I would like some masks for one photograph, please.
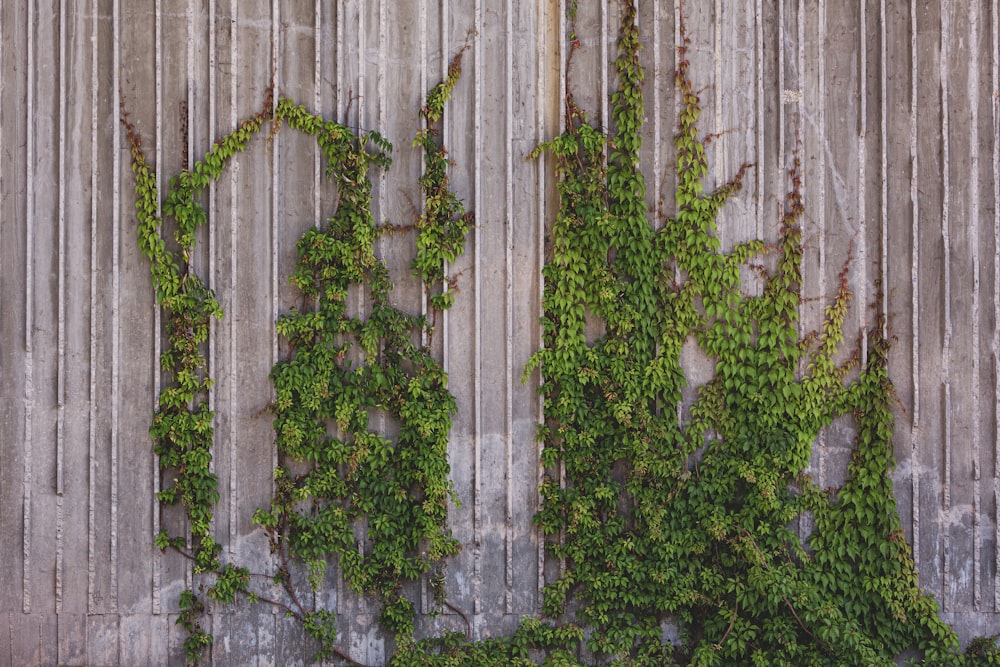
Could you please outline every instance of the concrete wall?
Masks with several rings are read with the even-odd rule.
[[[463,506],[452,512],[453,529],[465,548],[448,568],[448,600],[468,615],[477,638],[511,631],[519,615],[537,611],[545,563],[530,519],[537,505],[537,374],[522,386],[520,369],[538,344],[544,227],[555,211],[552,165],[523,159],[537,143],[558,133],[564,87],[563,0],[217,0],[3,0],[0,6],[0,370],[0,665],[177,665],[183,635],[175,625],[178,593],[192,581],[187,561],[152,547],[153,534],[180,516],[157,509],[158,469],[146,431],[158,391],[159,316],[136,243],[128,156],[117,113],[122,92],[161,177],[175,173],[260,104],[272,71],[281,92],[348,124],[380,129],[396,146],[395,163],[375,184],[376,220],[412,221],[421,156],[410,145],[424,92],[441,78],[448,59],[475,32],[444,131],[455,165],[453,185],[478,217],[466,253],[453,267],[462,290],[437,342],[460,406],[451,441],[452,476]],[[742,193],[721,214],[724,246],[752,237],[775,238],[792,152],[799,145],[807,196],[804,329],[814,328],[845,261],[851,257],[851,336],[874,320],[872,308],[886,309],[895,337],[890,372],[898,391],[895,482],[902,517],[926,589],[938,597],[963,638],[1000,631],[998,320],[1000,316],[1000,114],[997,1],[688,0],[694,78],[705,87],[703,129],[720,134],[710,148],[711,182],[724,181],[744,160],[758,163]],[[270,147],[258,140],[208,195],[211,224],[201,233],[195,264],[219,295],[226,317],[214,324],[209,348],[216,422],[215,466],[222,493],[214,527],[228,558],[266,574],[276,567],[249,515],[269,500],[276,453],[265,407],[272,393],[266,374],[282,350],[271,323],[296,297],[287,281],[300,233],[330,211],[333,194],[312,143],[283,131]],[[643,155],[650,209],[671,211],[676,0],[642,0],[640,13],[648,120]],[[239,605],[210,615],[216,665],[292,664],[304,655],[302,630],[264,606]],[[605,122],[618,11],[614,3],[581,2],[576,31],[582,43],[569,78],[579,101]],[[377,665],[387,655],[369,604],[335,585],[324,599],[341,613],[343,645],[359,661]],[[822,484],[837,483],[846,466],[851,426],[844,422],[826,432],[812,467]],[[411,247],[399,236],[379,243],[397,278],[399,304],[419,309],[419,289],[407,279]],[[464,629],[460,615],[448,613],[420,627]],[[887,299],[873,306],[878,275],[885,275]],[[692,356],[694,377],[707,374]]]

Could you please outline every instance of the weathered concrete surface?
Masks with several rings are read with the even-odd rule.
[[[451,441],[452,476],[463,506],[452,512],[453,529],[465,548],[448,568],[448,599],[466,614],[479,638],[512,630],[519,615],[535,611],[547,567],[530,520],[537,503],[537,379],[518,383],[522,366],[538,344],[544,228],[556,205],[550,164],[523,159],[533,146],[558,132],[564,85],[565,6],[554,0],[365,0],[270,2],[263,0],[3,0],[0,10],[0,371],[0,563],[0,665],[178,664],[183,636],[175,625],[178,592],[191,581],[187,562],[152,548],[153,534],[179,517],[154,503],[159,479],[146,428],[158,389],[159,317],[134,238],[130,170],[117,111],[121,92],[162,177],[174,173],[259,105],[273,70],[281,92],[352,125],[380,129],[396,146],[394,166],[375,183],[376,219],[404,223],[412,219],[421,156],[410,146],[423,93],[441,78],[449,57],[474,33],[444,133],[456,166],[452,183],[478,217],[466,254],[453,265],[462,289],[437,341],[460,406]],[[1000,632],[998,321],[1000,317],[1000,115],[997,0],[841,3],[828,0],[686,2],[695,78],[704,85],[704,129],[721,134],[712,144],[710,181],[721,182],[746,160],[757,164],[745,189],[721,216],[724,246],[752,237],[774,238],[795,146],[802,160],[807,205],[804,328],[815,328],[844,263],[851,262],[851,336],[873,322],[873,307],[887,311],[895,338],[890,371],[898,390],[895,487],[925,588],[938,597],[963,638]],[[223,491],[214,526],[228,557],[266,574],[275,567],[249,515],[269,500],[275,453],[269,420],[259,414],[271,395],[266,373],[282,350],[271,323],[295,298],[286,281],[300,232],[329,213],[334,198],[313,145],[284,132],[269,148],[258,141],[207,197],[212,224],[200,236],[196,265],[218,293],[227,315],[213,326],[210,353],[216,426],[215,468]],[[651,211],[671,211],[676,1],[645,0],[639,4],[648,117],[643,157]],[[265,609],[241,606],[211,615],[216,665],[295,664],[304,654],[302,629]],[[576,29],[581,44],[568,79],[594,119],[606,123],[618,12],[613,3],[581,3]],[[323,594],[343,618],[343,635],[353,658],[377,665],[389,650],[375,628],[373,605],[336,586]],[[842,478],[852,431],[847,423],[829,428],[812,466],[823,485]],[[418,310],[421,294],[407,279],[410,252],[404,240],[388,239],[378,248],[394,267],[399,303]],[[422,628],[465,628],[458,613],[420,619]],[[884,275],[887,299],[873,305],[875,278]]]

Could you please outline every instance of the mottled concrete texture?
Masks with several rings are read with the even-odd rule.
[[[559,564],[546,562],[530,520],[538,502],[537,373],[522,386],[520,370],[538,344],[544,233],[556,207],[551,163],[524,160],[534,145],[558,133],[565,82],[565,0],[76,0],[3,0],[0,4],[0,371],[0,665],[153,665],[182,663],[177,594],[191,582],[188,562],[153,549],[153,536],[164,522],[177,526],[177,512],[160,513],[154,497],[160,483],[147,429],[159,386],[160,319],[135,241],[131,172],[117,108],[122,93],[160,175],[174,174],[260,105],[273,71],[279,91],[350,125],[378,129],[395,144],[394,165],[375,184],[375,219],[405,224],[413,220],[421,158],[410,144],[424,92],[441,78],[448,59],[474,33],[463,77],[448,108],[445,137],[455,164],[453,185],[478,217],[466,253],[451,268],[462,290],[435,337],[460,407],[451,438],[452,477],[463,505],[450,516],[463,549],[446,570],[449,601],[467,615],[477,638],[512,631],[519,615],[538,611],[540,586]],[[998,320],[1000,316],[1000,100],[998,96],[998,0],[746,0],[685,2],[694,76],[702,90],[704,130],[719,133],[710,145],[710,185],[730,177],[744,161],[756,163],[746,186],[722,214],[720,234],[725,247],[753,236],[774,239],[794,151],[801,157],[806,207],[803,331],[815,328],[846,261],[855,298],[849,317],[849,341],[886,311],[895,342],[889,370],[898,390],[895,480],[900,513],[926,589],[938,598],[963,639],[1000,631],[998,524]],[[301,231],[330,214],[334,195],[313,144],[284,131],[270,146],[258,140],[206,196],[211,222],[201,233],[194,264],[219,295],[226,317],[213,325],[209,349],[216,423],[215,467],[222,494],[214,526],[228,558],[266,574],[274,569],[265,538],[250,525],[251,512],[269,501],[276,454],[269,419],[260,412],[271,398],[268,370],[283,350],[271,323],[296,300],[287,280]],[[651,211],[671,212],[676,0],[640,1],[647,121],[643,157]],[[242,605],[210,615],[214,665],[299,664],[311,654],[300,627],[265,608]],[[614,2],[583,2],[575,28],[581,43],[567,80],[593,119],[606,123],[618,9]],[[319,597],[341,614],[343,645],[361,662],[378,665],[392,650],[377,630],[374,605],[335,585]],[[812,470],[824,485],[843,479],[853,428],[847,420],[826,430]],[[421,291],[409,278],[410,247],[403,235],[378,242],[398,284],[397,303],[420,310]],[[421,629],[465,629],[460,614],[419,618]],[[710,377],[711,371],[690,348],[684,356],[695,380]],[[427,591],[414,588],[419,610],[428,611]],[[887,297],[875,301],[880,275]]]

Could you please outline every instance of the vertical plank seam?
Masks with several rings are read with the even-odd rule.
[[[947,594],[951,581],[950,527],[951,517],[951,439],[952,433],[950,371],[952,328],[951,315],[950,226],[950,164],[948,71],[949,57],[948,32],[951,26],[948,14],[950,6],[949,0],[942,0],[941,8],[939,66],[941,115],[942,175],[943,191],[941,224],[942,230],[944,287],[943,285],[944,333],[942,356],[942,373],[945,405],[944,424],[943,536],[943,607],[946,612],[953,610],[953,596]]]
[[[818,196],[819,200],[815,215],[818,255],[817,272],[818,297],[822,299],[826,298],[827,290],[826,263],[826,191],[827,175],[827,146],[820,145],[817,150]],[[819,0],[817,22],[817,43],[819,47],[817,122],[817,133],[818,142],[823,144],[827,141],[825,133],[826,127],[826,41],[827,37],[826,14],[826,0]],[[817,441],[819,453],[816,472],[821,484],[825,483],[824,472],[826,437],[826,430],[822,429],[819,434]],[[820,323],[824,317],[821,311]]]
[[[357,102],[357,120],[358,136],[362,134],[364,126],[367,96],[365,88],[366,80],[366,35],[365,8],[366,0],[361,0],[358,4],[357,50],[358,56],[358,89],[356,94]],[[358,292],[358,316],[363,318],[365,310],[365,293],[362,287]],[[357,549],[363,556],[364,540],[362,531],[362,538],[358,540]],[[352,101],[348,100],[348,107]],[[345,590],[342,585],[341,590]],[[352,636],[352,640],[357,638]]]
[[[546,40],[547,21],[546,4],[536,3],[538,13],[536,42],[537,46],[535,104],[536,104],[535,145],[540,146],[544,140],[546,72],[548,66]],[[538,289],[539,321],[545,316],[541,305],[544,301],[544,255],[546,212],[545,206],[546,188],[546,176],[545,151],[538,155],[536,162],[537,178],[537,221],[538,229],[536,241]],[[537,543],[537,586],[534,613],[540,612],[545,582],[545,540],[542,531],[537,526],[533,535]],[[544,468],[541,455],[541,445],[535,441],[536,471],[536,490],[535,499],[536,507],[540,509],[542,505],[541,486],[544,480]],[[541,368],[538,377],[539,386],[536,386],[536,406],[537,414],[536,423],[539,429],[544,425],[543,404],[543,397],[539,389],[543,380]],[[536,344],[539,351],[544,349],[544,329],[539,324]]]
[[[322,83],[322,61],[320,47],[322,36],[322,0],[316,0],[314,7],[314,90],[314,113],[323,114],[321,89]],[[314,227],[318,230],[321,226],[321,186],[322,182],[321,159],[322,151],[317,141],[313,146],[314,154],[314,169],[313,188],[314,194],[313,209]]]
[[[755,171],[756,188],[755,199],[756,208],[755,223],[755,238],[763,238],[764,192],[764,174],[766,167],[764,145],[764,56],[763,33],[763,17],[762,0],[756,0],[755,11],[755,44],[756,68],[756,148],[757,152],[756,159],[757,167]],[[675,16],[679,17],[678,0],[675,0]],[[677,64],[675,55],[675,68]]]
[[[111,340],[111,541],[110,577],[111,581],[111,611],[118,611],[118,437],[121,402],[120,384],[121,378],[121,247],[122,240],[121,187],[122,170],[121,145],[121,124],[113,123],[113,133],[114,159],[113,163],[114,185],[112,196],[114,203],[112,252],[113,256],[112,287],[113,294]],[[113,8],[114,54],[114,70],[117,75],[121,68],[121,11],[120,0],[114,0]],[[122,80],[116,78],[119,89]],[[116,97],[121,98],[121,90]]]
[[[449,60],[448,18],[449,14],[449,5],[448,0],[441,0],[441,54],[441,77],[442,81],[447,76]],[[441,314],[442,321],[441,328],[442,362],[443,370],[447,376],[450,367],[449,358],[449,309],[444,309]],[[441,126],[441,134],[443,145],[447,148],[450,144],[450,117],[446,114],[443,118]],[[448,289],[449,262],[444,261],[443,266],[444,277],[442,281],[442,290]],[[426,78],[421,89],[421,94],[427,94],[429,87]],[[426,299],[426,292],[423,298]]]
[[[278,364],[279,342],[276,324],[279,308],[279,277],[278,266],[279,244],[280,190],[279,186],[280,144],[277,140],[270,143],[271,171],[270,234],[271,255],[270,259],[271,283],[271,315],[269,324],[271,329],[271,368]],[[272,0],[271,5],[270,35],[271,41],[271,84],[273,90],[279,90],[279,65],[281,34],[280,11],[280,0]],[[279,461],[277,446],[272,440],[271,449],[271,470],[277,470]],[[273,573],[278,571],[278,554],[271,554],[270,562]],[[272,625],[270,631],[274,633],[279,608],[275,606],[272,609]],[[261,633],[269,632],[266,626],[258,629],[257,641],[259,645]],[[270,482],[269,495],[273,497],[275,488],[273,476]],[[273,399],[273,384],[270,390]]]
[[[193,3],[197,0],[188,0],[185,15],[185,60],[186,78],[185,101],[181,119],[182,127],[187,128],[182,137],[186,143],[182,148],[185,159],[183,168],[193,168],[193,158],[192,144],[194,129],[191,120],[194,103],[194,77],[193,52],[194,48],[193,27]],[[193,568],[186,561],[184,565],[186,588],[193,589]],[[185,534],[187,549],[190,553],[194,548],[190,532],[186,530]],[[195,263],[196,257],[193,252],[189,261],[189,266]]]
[[[1000,288],[1000,43],[1000,18],[998,12],[1000,5],[997,0],[993,0],[991,7],[992,85],[993,154],[994,240],[994,324],[993,331],[994,404],[996,431],[994,442],[994,509],[995,513],[994,556],[994,612],[1000,610],[1000,522],[995,519],[1000,513],[997,509],[1000,504],[1000,429],[1000,415],[995,414],[1000,407],[1000,382],[995,378],[1000,369]]]
[[[236,287],[238,261],[237,244],[238,235],[236,230],[237,220],[236,192],[238,171],[235,166],[229,170],[230,184],[230,247],[229,270],[230,282],[228,288],[230,302],[229,327],[229,358],[230,370],[228,384],[228,405],[234,406],[236,393],[235,389],[237,381],[235,374],[237,352]],[[229,420],[228,438],[229,454],[229,493],[230,497],[229,516],[229,554],[235,554],[238,522],[238,514],[237,509],[239,500],[238,475],[239,458],[237,452],[236,420],[234,414]],[[229,42],[230,62],[235,64],[237,57],[238,19],[237,0],[230,0],[230,37]],[[228,128],[236,128],[237,118],[236,98],[238,78],[235,73],[229,77],[229,119]]]
[[[919,436],[921,428],[920,415],[920,379],[919,288],[920,264],[919,207],[917,131],[918,81],[917,69],[918,53],[917,20],[917,0],[910,0],[910,56],[911,60],[910,81],[910,119],[909,134],[910,168],[911,236],[912,241],[911,254],[911,325],[912,347],[911,356],[913,395],[911,426],[910,458],[912,507],[911,525],[914,566],[920,568],[920,467]]]
[[[121,273],[121,149],[121,127],[119,123],[113,123],[113,279],[112,350],[112,411],[110,481],[111,508],[110,525],[110,594],[112,610],[117,612],[118,592],[118,461],[120,402],[120,367],[121,291],[120,287]],[[120,100],[120,80],[116,75],[120,70],[120,0],[113,0],[113,66],[118,94],[114,97]]]
[[[58,151],[59,155],[58,170],[58,266],[57,364],[56,473],[55,490],[56,494],[55,559],[54,584],[55,592],[55,610],[58,615],[62,612],[63,592],[63,509],[64,482],[66,367],[66,146],[66,4],[61,2],[59,21],[59,72]]]
[[[377,36],[376,87],[375,123],[377,131],[388,137],[386,118],[386,79],[387,7],[387,0],[378,0],[378,32]],[[379,225],[387,220],[386,192],[388,188],[387,179],[387,169],[381,167],[378,171],[378,193],[377,200],[378,212],[374,224]],[[380,656],[384,651],[384,646],[379,638],[369,635],[369,652],[373,651]],[[378,235],[375,243],[382,260],[388,264],[386,256],[385,239],[383,235]],[[378,429],[384,435],[386,431],[386,416],[384,411],[378,411]],[[369,654],[369,661],[373,657]]]
[[[653,177],[654,229],[659,227],[659,218],[663,213],[663,193],[661,156],[660,152],[661,142],[661,93],[660,88],[662,64],[660,42],[660,0],[653,0],[652,4],[653,64],[653,152]]]
[[[345,116],[345,112],[343,89],[343,83],[344,77],[343,73],[344,31],[344,3],[338,3],[335,17],[336,45],[335,72],[336,76],[335,83],[335,107],[338,121],[345,124],[349,124],[348,120]]]
[[[786,89],[785,74],[785,13],[784,0],[778,0],[777,5],[778,18],[776,22],[778,61],[778,87],[779,91],[778,108],[778,145],[775,157],[775,167],[781,179],[784,175],[784,158],[786,150],[785,125],[786,121],[785,114],[785,100],[784,93]],[[783,213],[784,201],[779,198],[779,216]]]
[[[418,9],[418,32],[419,68],[418,80],[419,96],[418,100],[421,104],[427,92],[427,69],[428,65],[427,42],[427,35],[428,29],[426,0],[419,0]],[[427,577],[422,576],[420,582],[420,605],[421,613],[427,615],[431,610],[431,593]],[[420,280],[420,315],[427,320],[428,312],[427,292],[424,283]],[[421,345],[428,346],[428,335],[427,326],[422,326],[420,332]],[[423,196],[416,205],[417,216],[423,215],[425,209]],[[418,112],[418,129],[428,126]],[[449,467],[449,484],[454,481]],[[447,267],[444,262],[443,274],[447,277]],[[447,368],[441,367],[447,378]],[[442,44],[442,54],[446,51]]]
[[[506,499],[505,516],[506,568],[505,613],[513,614],[513,589],[514,583],[513,560],[513,474],[513,377],[514,373],[513,360],[514,311],[513,306],[513,150],[513,80],[514,76],[513,63],[514,34],[513,27],[513,0],[506,0],[506,28],[507,42],[505,52],[507,75],[505,79],[506,88],[505,93],[506,133],[505,152],[505,237],[506,331],[505,352],[506,360],[505,411]]]
[[[568,60],[571,56],[573,47],[567,43],[567,13],[566,0],[559,0],[559,34],[557,42],[561,49],[558,54],[559,69],[560,105],[558,116],[558,128],[560,136],[566,129],[566,115],[568,111],[566,104],[568,92]],[[561,490],[565,491],[567,483],[565,461],[560,457],[558,467],[558,477]],[[566,573],[566,556],[559,556],[559,578]],[[565,543],[565,531],[561,531],[559,536],[560,546]],[[563,53],[562,49],[566,49],[567,53]],[[681,0],[675,0],[676,4]]]
[[[155,169],[154,177],[158,194],[162,195],[162,162],[163,128],[162,124],[163,86],[163,78],[162,0],[156,0],[154,21],[155,79]],[[152,408],[154,412],[158,409],[158,402],[161,386],[160,364],[161,342],[161,310],[155,296],[154,285],[153,320],[153,348],[152,371],[153,385]],[[160,488],[160,456],[153,450],[152,455],[152,468],[153,494],[151,500],[152,532],[155,537],[161,530],[161,516],[158,495]],[[152,580],[152,612],[157,615],[161,613],[161,597],[162,551],[154,550],[151,576]],[[161,197],[157,197],[157,217],[161,216]],[[157,228],[157,237],[162,237],[162,229]]]
[[[25,407],[23,428],[24,439],[22,527],[23,531],[22,556],[22,613],[31,613],[31,532],[32,472],[33,404],[34,400],[32,335],[33,327],[34,289],[33,267],[34,259],[34,120],[34,85],[36,76],[34,33],[34,2],[27,2],[27,52],[25,117],[26,125],[26,156],[25,285],[25,358],[24,395]]]
[[[94,562],[95,545],[94,536],[95,521],[94,506],[93,464],[96,454],[96,421],[97,317],[97,285],[98,271],[97,267],[98,209],[98,104],[99,88],[98,65],[98,0],[93,0],[93,31],[91,45],[91,62],[92,70],[91,93],[91,184],[90,303],[89,319],[90,329],[88,425],[88,516],[87,521],[88,543],[87,564],[88,562],[87,589],[88,612],[93,612]]]
[[[314,78],[313,83],[314,89],[313,106],[314,112],[324,116],[325,112],[322,108],[322,60],[320,46],[322,39],[322,0],[316,0],[314,6]],[[314,163],[313,168],[313,190],[314,194],[313,211],[314,229],[318,230],[322,227],[321,220],[321,193],[322,181],[321,160],[322,150],[318,141],[313,144]],[[314,609],[320,608],[320,593],[318,589],[309,595]],[[314,301],[314,308],[318,310],[318,297]]]
[[[861,279],[857,287],[856,311],[858,317],[861,341],[861,362],[862,368],[867,360],[868,343],[867,326],[867,313],[868,305],[867,288],[869,269],[867,258],[867,221],[866,217],[867,203],[866,193],[867,183],[867,152],[868,62],[867,7],[866,0],[859,0],[860,33],[859,40],[860,61],[859,66],[859,102],[858,155],[858,229],[857,233],[858,261]]]
[[[216,3],[211,1],[208,5],[208,131],[206,135],[209,142],[216,136],[216,86],[217,82],[216,69]],[[215,216],[217,208],[217,186],[216,179],[209,179],[208,195],[208,288],[218,298],[216,287],[216,231]],[[214,381],[208,392],[209,409],[215,416],[218,390],[218,319],[211,316],[209,320],[208,363],[208,374]],[[213,451],[210,463],[210,469],[213,474],[217,474],[217,464],[218,450],[215,445],[218,440],[213,436]],[[213,534],[216,534],[217,514],[213,511]],[[213,435],[217,425],[217,418],[213,416]]]
[[[979,211],[980,202],[979,135],[979,21],[978,2],[969,4],[969,45],[967,93],[970,102],[971,118],[968,130],[968,144],[971,163],[970,168],[969,224],[973,279],[972,302],[972,408],[973,418],[972,422],[973,504],[973,610],[980,611],[982,578],[980,571],[981,559],[980,486],[981,413],[980,398],[980,269],[981,265],[980,254]]]
[[[346,108],[343,89],[344,75],[344,41],[346,2],[336,4],[335,21],[336,40],[335,77],[335,107],[338,121],[349,126],[349,121],[346,115]],[[335,609],[338,614],[342,612],[344,593],[345,588],[342,576],[337,576],[336,581],[336,594]],[[339,185],[337,185],[337,195],[339,199]]]
[[[600,99],[599,104],[601,124],[601,130],[610,135],[611,122],[608,105],[609,92],[608,53],[608,43],[610,36],[608,22],[608,4],[610,0],[599,0],[600,6]],[[607,157],[605,154],[605,162]]]
[[[475,299],[474,304],[474,342],[475,358],[473,371],[475,420],[474,427],[474,543],[474,601],[473,638],[478,640],[482,610],[482,510],[481,506],[482,400],[481,365],[482,361],[481,312],[481,223],[474,226],[474,253],[473,262]],[[482,82],[483,74],[482,49],[482,0],[476,0],[474,9],[475,37],[474,142],[474,192],[475,210],[482,210],[481,181],[482,150],[481,121]]]
[[[715,0],[714,7],[713,34],[713,71],[714,75],[713,98],[713,121],[715,137],[712,143],[714,152],[713,167],[715,183],[713,187],[718,187],[725,182],[726,166],[725,161],[726,157],[722,111],[723,76],[722,71],[722,20],[723,4],[722,0]],[[721,248],[726,248],[726,236],[728,231],[725,225],[719,225],[716,229],[716,234]]]
[[[889,276],[887,244],[889,239],[888,222],[888,137],[887,124],[888,108],[887,101],[888,91],[887,60],[888,54],[886,25],[887,21],[886,0],[881,0],[880,5],[880,144],[881,162],[880,166],[881,184],[881,241],[880,245],[881,261],[880,281],[882,326],[881,335],[883,339],[888,339],[888,287],[887,280]]]

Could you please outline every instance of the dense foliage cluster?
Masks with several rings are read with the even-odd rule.
[[[700,103],[690,79],[685,40],[679,48],[676,83],[681,101],[677,122],[675,214],[650,225],[638,163],[643,107],[634,2],[624,1],[617,68],[619,89],[612,98],[614,132],[602,135],[569,98],[566,132],[541,148],[556,157],[561,205],[552,233],[552,260],[545,266],[545,347],[534,358],[544,377],[544,462],[550,473],[542,489],[543,506],[535,520],[548,538],[548,552],[566,562],[564,574],[546,587],[544,614],[588,627],[587,649],[632,664],[663,664],[663,627],[673,623],[682,637],[670,660],[693,665],[891,665],[902,651],[914,648],[928,664],[960,661],[953,632],[937,618],[937,604],[919,589],[910,553],[900,528],[890,480],[892,417],[881,322],[869,333],[873,344],[865,366],[852,381],[848,374],[858,359],[835,363],[849,296],[845,274],[820,331],[801,339],[798,334],[802,248],[798,219],[803,209],[796,166],[776,245],[754,240],[722,252],[715,229],[718,210],[741,185],[747,165],[713,192],[703,192],[707,140],[697,131]],[[847,483],[830,496],[805,474],[819,430],[846,414],[854,417],[858,435]],[[691,338],[715,364],[715,373],[686,412],[680,409],[685,382],[680,349]],[[747,295],[740,275],[751,263],[764,282],[760,295]],[[792,528],[807,513],[816,525],[804,542]],[[760,267],[760,255],[773,257],[770,272]],[[601,335],[588,336],[598,321]]]
[[[207,583],[180,596],[189,662],[198,663],[212,638],[201,628],[202,592],[223,603],[241,596],[282,607],[320,644],[320,657],[355,662],[337,646],[335,613],[302,605],[292,571],[298,562],[313,589],[323,586],[328,562],[354,590],[380,599],[382,626],[396,638],[392,667],[615,664],[620,665],[893,665],[901,653],[927,665],[999,664],[993,643],[981,641],[959,656],[954,632],[937,617],[937,604],[920,590],[892,494],[892,411],[882,321],[871,330],[868,358],[837,363],[849,298],[845,268],[820,331],[799,336],[802,200],[796,163],[776,242],[750,240],[723,252],[715,229],[718,212],[741,187],[748,164],[712,192],[704,192],[707,138],[698,131],[700,101],[690,79],[686,35],[678,51],[674,214],[652,221],[638,158],[644,113],[635,1],[623,0],[611,129],[597,129],[568,94],[564,133],[536,149],[554,157],[561,206],[551,228],[543,307],[544,342],[525,372],[541,368],[544,406],[542,506],[535,519],[550,557],[565,565],[545,589],[542,618],[525,618],[514,637],[474,642],[462,633],[413,640],[413,607],[402,585],[432,573],[459,548],[448,529],[448,434],[456,407],[442,368],[429,350],[434,321],[392,306],[389,272],[373,248],[380,234],[415,231],[414,273],[421,278],[432,313],[452,305],[455,289],[446,267],[461,252],[472,219],[448,185],[449,162],[437,128],[461,70],[461,51],[427,99],[414,145],[424,149],[423,208],[412,226],[373,223],[369,169],[389,167],[391,146],[375,131],[360,134],[270,94],[263,109],[216,143],[204,159],[172,180],[161,210],[154,174],[126,117],[136,179],[139,246],[147,258],[169,336],[161,367],[169,380],[150,429],[168,484],[159,500],[186,508],[188,532],[160,534],[155,543],[186,553]],[[218,492],[211,468],[212,414],[207,408],[204,346],[210,318],[222,316],[219,303],[189,265],[196,229],[207,221],[198,197],[268,121],[273,136],[282,125],[316,138],[339,196],[333,217],[302,235],[292,282],[304,295],[302,308],[283,314],[275,325],[291,351],[272,369],[274,426],[280,459],[271,506],[254,514],[280,560],[281,599],[268,599],[251,587],[249,570],[222,561],[210,527]],[[857,436],[847,479],[840,489],[822,490],[805,474],[819,431],[839,418],[852,418]],[[689,340],[716,363],[714,376],[685,408],[682,349]],[[160,236],[165,218],[173,221],[179,258]],[[763,288],[748,295],[743,276],[756,273]],[[803,539],[793,528],[806,515],[814,529]],[[395,425],[391,436],[372,425],[378,418]]]
[[[161,208],[155,173],[143,153],[141,138],[123,110],[135,176],[139,247],[149,261],[157,302],[166,315],[168,342],[160,366],[168,379],[150,429],[165,477],[174,480],[159,493],[160,503],[184,506],[188,529],[174,535],[165,529],[155,539],[159,549],[172,548],[193,560],[195,574],[208,576],[195,590],[184,590],[179,601],[188,663],[198,664],[213,639],[200,622],[205,609],[202,590],[216,602],[231,603],[238,596],[275,605],[301,620],[307,633],[320,642],[319,658],[351,659],[336,646],[336,615],[331,611],[303,606],[291,573],[296,562],[306,569],[309,586],[323,586],[327,562],[334,558],[340,574],[355,591],[376,595],[382,604],[381,620],[403,646],[413,631],[414,605],[401,593],[404,582],[417,580],[458,549],[445,520],[453,493],[448,480],[447,441],[455,406],[444,371],[427,346],[415,342],[433,330],[425,315],[407,313],[391,304],[389,270],[374,252],[380,234],[414,230],[417,250],[412,269],[426,287],[432,312],[451,306],[454,279],[446,279],[442,265],[461,254],[472,217],[448,186],[448,161],[437,126],[460,75],[462,50],[451,63],[446,80],[431,90],[422,111],[427,123],[413,142],[425,152],[425,171],[419,182],[425,199],[422,213],[413,225],[376,225],[372,216],[370,168],[389,168],[391,145],[375,131],[360,134],[268,92],[264,108],[217,142],[203,159],[173,178]],[[335,212],[325,225],[310,228],[298,242],[298,263],[290,279],[311,305],[282,315],[275,325],[292,352],[271,371],[276,396],[271,406],[281,463],[275,473],[275,495],[269,508],[257,510],[253,518],[267,533],[281,564],[275,580],[284,590],[285,599],[270,599],[252,589],[249,569],[220,561],[221,548],[211,533],[212,514],[219,497],[216,475],[211,471],[214,414],[207,408],[206,344],[210,318],[223,316],[217,298],[190,266],[197,229],[208,221],[200,200],[211,181],[219,178],[234,155],[243,151],[267,121],[271,123],[270,141],[284,125],[317,139],[338,194]],[[172,221],[179,259],[161,235],[165,220]],[[376,429],[379,414],[399,428],[392,438]],[[351,296],[364,302],[364,308],[348,306]],[[444,592],[432,585],[440,603]]]

